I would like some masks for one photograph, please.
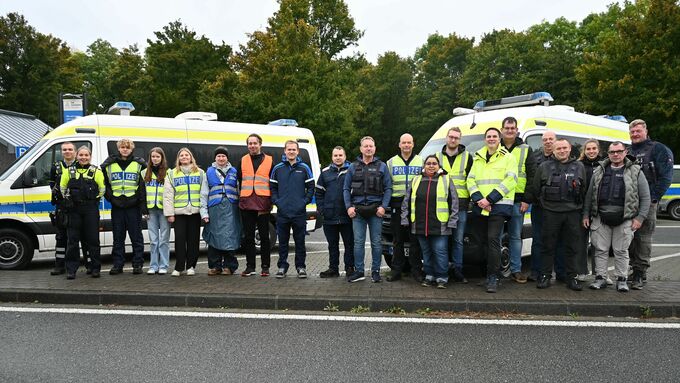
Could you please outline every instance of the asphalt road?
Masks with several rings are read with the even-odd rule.
[[[180,381],[296,382],[311,381],[318,382],[378,381],[395,382],[445,381],[502,382],[506,381],[555,382],[643,381],[676,382],[680,376],[680,356],[678,352],[678,328],[668,329],[477,324],[339,322],[323,320],[292,320],[120,315],[102,314],[0,312],[0,320],[3,324],[0,338],[0,382],[113,382],[132,381],[157,382]]]

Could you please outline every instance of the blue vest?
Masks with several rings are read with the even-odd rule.
[[[219,204],[225,196],[231,203],[238,203],[237,172],[233,166],[229,168],[223,180],[221,180],[216,168],[211,166],[206,172],[209,189],[208,198],[208,208]]]

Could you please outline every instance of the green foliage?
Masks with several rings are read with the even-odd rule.
[[[406,311],[402,308],[398,306],[393,306],[383,311],[386,313],[397,315],[405,315],[406,313]]]
[[[339,310],[339,306],[330,302],[325,306],[323,310],[325,311],[332,312],[338,312]]]
[[[16,13],[10,13],[0,19],[0,108],[32,114],[51,125],[56,125],[60,122],[58,98],[60,92],[80,93],[78,59],[73,59],[70,50],[60,39],[37,32],[22,16]]]
[[[353,307],[350,309],[350,313],[355,314],[360,314],[370,312],[370,307],[367,307],[360,305]]]

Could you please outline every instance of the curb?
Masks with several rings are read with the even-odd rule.
[[[0,289],[0,302],[15,303],[70,304],[95,305],[113,305],[161,307],[229,308],[275,310],[298,310],[321,311],[330,303],[337,306],[340,311],[347,311],[359,305],[369,308],[372,312],[383,311],[396,306],[410,313],[426,307],[433,310],[460,312],[471,312],[564,316],[573,315],[599,317],[643,317],[643,311],[651,312],[651,318],[680,317],[680,302],[649,302],[571,301],[565,300],[549,302],[530,300],[500,300],[432,299],[425,300],[363,297],[320,296],[306,297],[283,295],[210,294],[190,293],[192,294],[133,292],[80,291],[49,290],[43,289],[27,290]]]

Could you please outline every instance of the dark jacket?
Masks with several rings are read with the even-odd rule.
[[[458,198],[454,183],[450,181],[447,200],[449,213],[449,218],[447,222],[441,222],[437,216],[437,198],[438,186],[444,177],[448,177],[447,172],[443,171],[433,177],[429,177],[423,173],[421,180],[416,191],[415,201],[412,200],[413,189],[413,184],[409,185],[402,204],[401,209],[400,221],[402,226],[410,225],[412,234],[428,236],[437,235],[450,235],[457,226],[458,216]],[[411,223],[412,202],[415,202],[415,221]]]
[[[314,177],[311,168],[298,157],[292,166],[283,154],[282,161],[274,166],[271,173],[270,179],[271,199],[273,204],[277,206],[277,215],[288,218],[294,218],[306,215],[306,205],[311,203],[314,193]]]
[[[590,160],[586,157],[580,160],[579,161],[583,163],[585,169],[586,179],[586,185],[590,185],[590,183],[594,169],[600,165],[600,161],[604,160],[603,159],[602,157],[598,155],[594,160]]]
[[[378,162],[379,171],[381,175],[382,183],[382,195],[372,195],[368,194],[362,195],[352,195],[352,178],[355,172],[356,166],[363,161],[362,156],[358,156],[355,162],[351,163],[344,181],[343,190],[343,195],[345,206],[348,209],[357,205],[371,205],[377,203],[386,210],[388,209],[392,193],[392,181],[385,163],[380,160],[377,156],[374,156],[371,164]]]
[[[351,163],[347,161],[339,167],[332,163],[323,169],[316,185],[316,202],[318,212],[322,215],[324,224],[343,224],[351,222],[344,205],[343,196],[343,192],[344,180]]]
[[[561,163],[552,156],[548,161],[544,161],[537,169],[532,185],[532,191],[539,200],[542,207],[546,210],[557,212],[581,211],[587,187],[585,183],[585,170],[583,164],[571,156],[566,163]],[[555,188],[562,188],[560,193],[563,200],[556,201],[548,197],[547,186]],[[557,176],[558,174],[560,181],[564,180],[564,183],[560,182],[555,185],[549,185],[552,178]]]
[[[140,171],[146,168],[146,162],[141,158],[133,156],[128,157],[126,160],[121,159],[119,154],[115,154],[109,156],[101,165],[101,169],[103,173],[106,190],[104,196],[110,202],[112,206],[119,208],[139,207],[143,214],[147,214],[148,210],[146,206],[146,186]],[[133,160],[141,165],[137,188],[134,196],[130,197],[121,196],[115,197],[113,196],[107,167],[111,164],[116,163],[124,170]]]
[[[674,159],[673,154],[666,146],[658,142],[648,139],[640,143],[631,145],[628,153],[637,158],[640,165],[647,176],[650,163],[654,165],[653,177],[647,177],[648,182],[652,201],[658,201],[666,192],[670,186],[672,180]],[[644,158],[645,150],[648,145],[653,146],[651,153],[650,158]]]

